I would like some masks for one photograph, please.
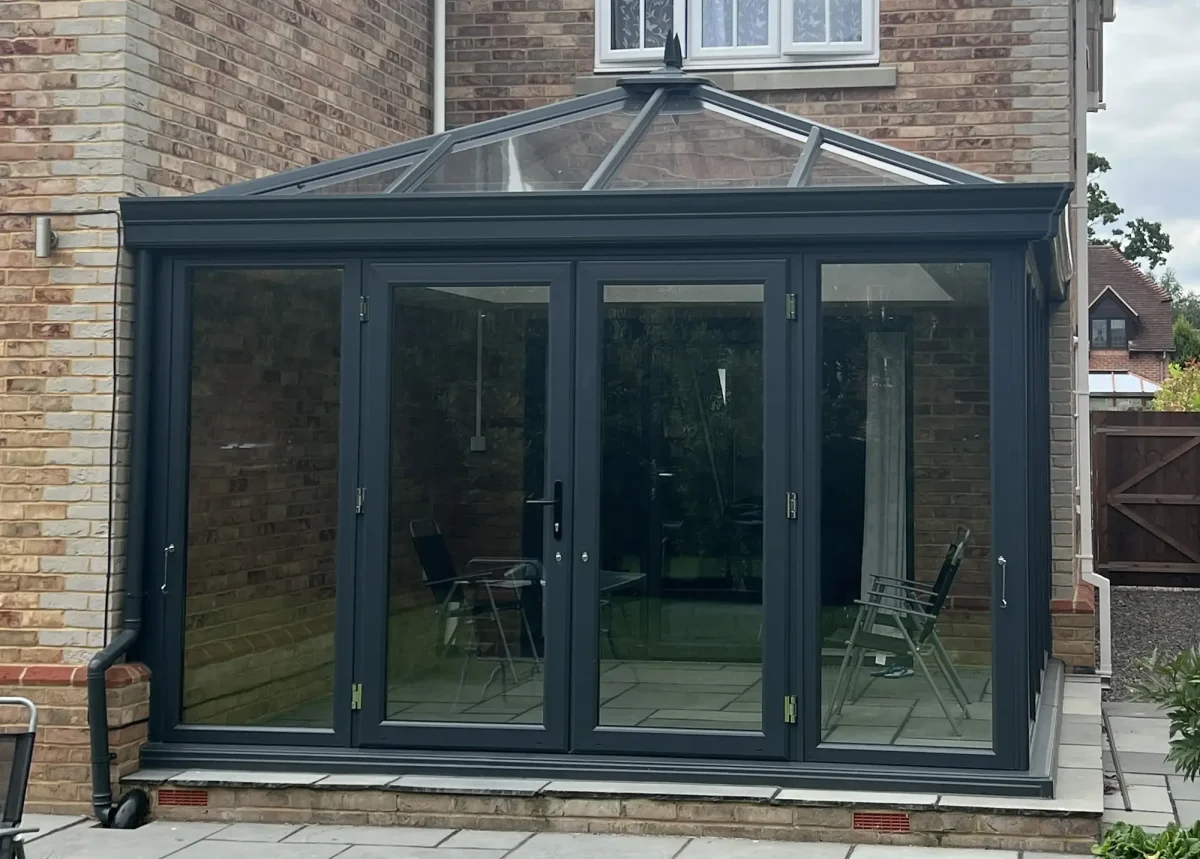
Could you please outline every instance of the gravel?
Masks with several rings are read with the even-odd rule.
[[[1112,627],[1112,666],[1113,670],[1110,700],[1132,700],[1131,688],[1138,674],[1136,665],[1156,649],[1162,654],[1173,654],[1200,643],[1200,590],[1188,589],[1133,587],[1115,587],[1111,589],[1112,599],[1111,621]]]

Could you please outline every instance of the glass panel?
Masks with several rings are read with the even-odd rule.
[[[1106,348],[1108,340],[1108,331],[1107,320],[1101,319],[1091,319],[1091,346],[1097,348]]]
[[[808,182],[809,186],[857,186],[904,185],[923,184],[918,180],[910,176],[890,171],[884,165],[876,165],[840,154],[823,145],[814,163]]]
[[[737,43],[741,46],[762,46],[768,44],[769,36],[769,9],[767,0],[739,0],[738,7],[738,24]]]
[[[416,192],[504,192],[580,190],[631,123],[637,113],[617,107],[601,112],[470,148],[454,149],[432,173],[417,186]]]
[[[830,41],[835,43],[860,42],[863,38],[863,0],[830,0],[831,8],[830,31]]]
[[[830,264],[822,266],[823,338],[821,537],[822,735],[824,741],[880,745],[988,748],[992,745],[991,633],[989,268],[988,264]]]
[[[1109,344],[1111,348],[1126,348],[1127,344],[1127,332],[1126,321],[1123,319],[1113,319],[1109,321]]]
[[[733,45],[733,12],[734,0],[703,0],[702,5],[703,26],[702,31],[702,42],[704,47],[728,47]]]
[[[793,41],[799,43],[822,43],[826,41],[826,0],[793,0]]]
[[[760,731],[762,666],[763,292],[761,285],[696,286],[605,286],[602,372],[600,558],[600,725]]]
[[[362,174],[324,185],[304,188],[296,193],[303,194],[368,194],[385,193],[391,185],[409,171],[411,164],[387,167],[374,172]]]
[[[338,270],[209,270],[193,274],[188,487],[188,540],[186,577],[182,721],[191,724],[332,728],[340,379],[342,271]]]
[[[613,23],[612,46],[613,50],[624,50],[640,48],[641,13],[641,3],[637,0],[613,0]]]
[[[645,0],[646,8],[646,17],[644,31],[644,48],[662,48],[665,44],[668,33],[672,31],[673,13],[673,0]]]
[[[676,99],[669,101],[620,167],[610,185],[612,189],[786,186],[804,145],[803,138],[765,129],[699,103]]]
[[[405,287],[395,289],[393,318],[389,613],[387,651],[387,719],[405,721],[542,723],[542,575],[544,507],[525,504],[525,500],[545,497],[548,315],[549,290],[545,287]]]

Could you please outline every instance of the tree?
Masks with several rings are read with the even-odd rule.
[[[1109,244],[1118,249],[1129,260],[1135,262],[1143,260],[1151,271],[1165,263],[1167,254],[1174,248],[1161,222],[1155,222],[1142,218],[1128,219],[1122,227],[1118,222],[1125,210],[1117,204],[1100,185],[1099,181],[1090,178],[1094,173],[1098,176],[1111,171],[1111,165],[1107,159],[1094,153],[1088,153],[1088,239],[1095,244]],[[1106,235],[1099,235],[1098,230],[1103,231]]]
[[[1158,280],[1160,286],[1172,297],[1175,319],[1184,318],[1196,329],[1200,331],[1200,294],[1186,289],[1179,281],[1173,268],[1166,268]]]
[[[1175,351],[1173,360],[1184,365],[1200,360],[1200,330],[1185,316],[1177,314],[1173,326],[1173,332]]]
[[[1200,362],[1194,361],[1187,364],[1171,364],[1168,377],[1162,384],[1161,388],[1152,401],[1151,408],[1156,411],[1200,411]]]

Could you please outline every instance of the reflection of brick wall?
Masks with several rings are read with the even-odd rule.
[[[185,652],[184,720],[191,722],[250,723],[267,720],[292,705],[331,694],[337,500],[341,276],[339,271],[277,273],[202,272],[195,277],[189,485],[189,525]]]
[[[1160,382],[1166,379],[1169,362],[1166,355],[1160,352],[1132,352],[1121,349],[1098,349],[1092,348],[1089,353],[1089,369],[1100,371],[1127,371],[1154,382]]]

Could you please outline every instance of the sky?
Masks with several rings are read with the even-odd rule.
[[[1108,108],[1089,115],[1088,149],[1109,159],[1113,169],[1099,180],[1115,202],[1126,210],[1123,218],[1143,217],[1163,223],[1175,246],[1166,264],[1175,269],[1183,286],[1200,291],[1200,49],[1200,2],[1196,0],[1116,0],[1116,22],[1105,25],[1104,101]]]

